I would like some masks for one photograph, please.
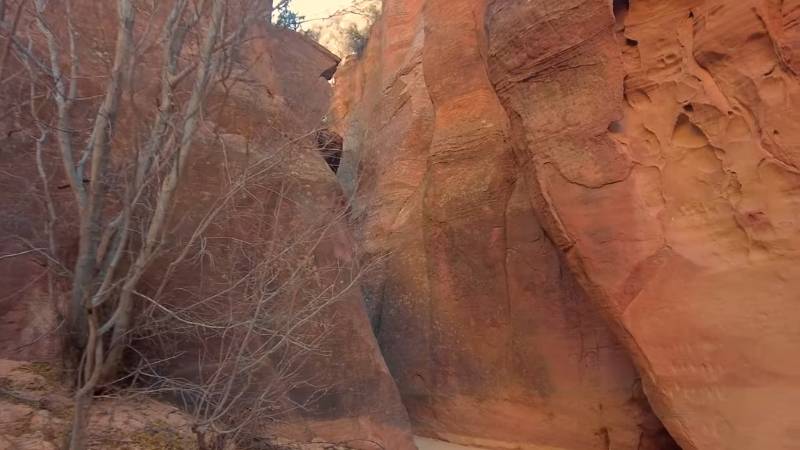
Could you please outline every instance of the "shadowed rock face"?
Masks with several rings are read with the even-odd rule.
[[[250,168],[254,173],[248,195],[237,195],[233,202],[236,215],[221,217],[210,226],[203,256],[186,258],[165,288],[165,304],[178,307],[206,298],[230,284],[227,271],[242,269],[225,265],[235,253],[236,243],[265,238],[265,223],[272,224],[272,232],[291,237],[319,228],[310,241],[322,236],[311,257],[321,283],[348,284],[354,274],[337,272],[337,280],[324,280],[330,268],[354,267],[352,239],[341,216],[343,200],[336,179],[315,147],[312,137],[330,103],[331,86],[320,74],[331,71],[339,59],[300,34],[262,26],[253,29],[237,57],[230,83],[210,94],[193,151],[187,164],[166,236],[167,250],[145,275],[139,289],[152,294],[177,252],[177,244],[188,241],[198,223],[228,191],[231,178]],[[27,112],[28,81],[14,58],[9,58],[6,81],[0,89],[0,102],[9,113],[3,116],[0,170],[14,177],[4,177],[0,197],[0,309],[0,358],[60,361],[58,302],[70,285],[60,277],[50,299],[45,275],[46,259],[36,252],[25,252],[27,245],[46,248],[41,184],[36,171],[32,134],[13,130],[32,127]],[[351,441],[352,446],[374,448],[374,441],[389,449],[414,449],[405,411],[372,334],[357,286],[342,293],[338,301],[314,318],[313,325],[326,332],[322,348],[301,366],[301,376],[327,390],[320,400],[284,419],[284,434],[299,440],[321,439],[332,442]],[[147,131],[143,121],[156,112],[161,51],[158,32],[147,34],[146,30],[159,30],[170,2],[141,4],[136,32],[142,43],[131,83],[132,91],[124,97],[114,143],[115,159],[136,148],[137,139]],[[96,113],[97,94],[104,90],[108,69],[107,58],[114,53],[116,2],[72,1],[82,74],[97,74],[80,80],[79,91],[84,99],[76,110],[76,124]],[[45,140],[44,162],[58,207],[57,256],[69,268],[74,262],[77,237],[73,198],[62,178],[54,139]],[[51,2],[47,15],[60,39],[65,31],[62,3]],[[197,376],[195,361],[178,360],[170,373],[191,379]],[[34,29],[33,52],[41,56],[45,50],[27,13],[21,17],[19,30]],[[171,342],[191,357],[208,343],[186,340]],[[292,400],[302,401],[309,396],[299,389],[287,389]],[[137,350],[152,355],[164,354],[166,350],[145,345]],[[229,296],[231,309],[236,307],[238,291]],[[266,376],[258,382],[267,385],[275,381]],[[210,312],[226,316],[226,308]],[[253,253],[251,263],[265,256]],[[137,312],[147,306],[137,303]]]
[[[794,126],[800,118],[796,20],[800,5],[795,2],[712,0],[612,2],[603,0],[539,1],[508,0],[388,1],[363,58],[347,62],[337,75],[332,114],[345,145],[339,177],[353,198],[358,238],[367,254],[388,254],[380,277],[369,286],[369,305],[382,349],[419,433],[470,445],[564,448],[673,448],[647,401],[683,449],[791,448],[799,444],[791,410],[800,395],[800,340],[798,290],[798,209],[800,141]]]

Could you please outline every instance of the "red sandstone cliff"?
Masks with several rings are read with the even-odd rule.
[[[252,297],[253,287],[235,278],[263,269],[267,280],[256,294],[268,297],[300,273],[308,281],[271,306],[277,321],[303,311],[314,298],[337,294],[328,307],[294,326],[298,333],[284,336],[302,347],[310,335],[316,345],[304,353],[298,346],[257,362],[260,366],[246,381],[254,388],[244,393],[255,397],[270,389],[280,393],[275,410],[287,409],[271,428],[256,430],[255,436],[281,434],[297,440],[349,441],[354,448],[413,448],[406,415],[371,332],[358,287],[359,266],[354,259],[352,241],[343,218],[343,202],[336,179],[312,144],[311,134],[328,108],[331,89],[323,74],[333,72],[339,59],[302,35],[260,24],[247,34],[198,116],[199,130],[160,244],[165,250],[152,259],[138,286],[134,314],[153,310],[146,297],[162,291],[159,304],[177,311],[197,303],[209,302],[194,313],[200,319],[234,317]],[[47,62],[48,49],[29,5],[11,1],[3,19],[3,44],[6,54],[0,98],[2,106],[0,225],[0,358],[61,363],[61,339],[66,327],[63,322],[78,243],[75,201],[60,164],[55,132],[38,134],[33,109],[44,126],[52,126],[53,93],[47,71],[37,79],[22,64],[23,49]],[[68,29],[73,26],[80,77],[76,77],[78,99],[71,115],[75,128],[68,130],[78,149],[91,125],[108,80],[117,27],[117,2],[71,1],[73,23],[66,22],[65,2],[49,2],[45,17],[63,50],[68,48]],[[164,112],[158,92],[165,38],[160,34],[172,2],[138,2],[134,32],[137,56],[122,97],[108,178],[124,173],[132,152],[139,150],[154,116]],[[174,334],[183,323],[166,321],[168,327],[152,340],[147,331],[135,336],[128,354],[168,360],[160,374],[187,380],[200,380],[218,361],[209,353],[223,338]],[[55,249],[50,255],[46,230],[45,178],[59,219],[54,224]],[[226,208],[197,239],[193,236],[199,223],[222,203]],[[269,245],[287,252],[300,247],[307,249],[294,267],[289,254],[276,261]],[[199,51],[189,43],[179,62],[193,80],[192,58]],[[192,84],[175,82],[176,104],[184,100]],[[108,214],[116,213],[119,191],[108,190]],[[36,140],[42,143],[43,176],[36,169]],[[248,173],[246,188],[231,188],[242,173]],[[54,263],[60,269],[49,286],[47,271]],[[17,43],[8,43],[7,32],[15,26]],[[192,239],[186,258],[178,259],[183,245]],[[137,236],[130,250],[133,255],[142,238]],[[226,26],[235,27],[236,16],[230,16]],[[263,344],[276,339],[263,332]],[[61,63],[66,69],[72,62],[66,55]],[[187,41],[201,40],[190,33]],[[288,364],[294,357],[303,363]],[[134,264],[125,258],[122,266]]]
[[[566,0],[387,0],[363,57],[350,59],[338,73],[329,124],[345,138],[338,178],[346,194],[353,236],[342,218],[344,202],[334,177],[304,135],[316,127],[329,103],[329,87],[319,74],[330,74],[337,59],[294,33],[259,28],[235,59],[233,87],[212,94],[165,241],[186,242],[195,224],[225,191],[233,173],[253,167],[254,157],[274,156],[275,165],[235,202],[236,216],[213,225],[213,232],[167,283],[168,307],[179,307],[227,286],[229,273],[267,254],[238,255],[238,242],[262,239],[265,234],[298,237],[324,220],[324,242],[303,267],[326,293],[343,268],[359,267],[356,245],[364,260],[381,265],[304,331],[324,331],[328,338],[300,374],[327,389],[314,406],[283,418],[285,426],[269,429],[300,439],[319,437],[367,448],[412,449],[406,409],[418,434],[479,448],[659,450],[779,449],[799,446],[794,407],[800,397],[800,311],[797,300],[799,160],[798,2],[791,0]],[[0,228],[0,357],[19,360],[59,360],[60,305],[70,269],[60,271],[54,286],[48,286],[45,267],[74,265],[77,239],[70,195],[59,172],[53,139],[43,139],[45,161],[61,219],[55,226],[59,247],[48,255],[41,179],[33,159],[36,137],[28,111],[49,95],[30,79],[6,44],[2,84]],[[112,45],[113,4],[73,0],[83,70],[76,124],[91,116],[107,78]],[[159,3],[143,3],[140,13],[152,13],[152,23],[140,22],[141,53],[121,115],[116,158],[137,146],[136,122],[153,114],[159,50],[150,29],[160,29]],[[38,397],[13,384],[33,366],[15,363],[0,375],[0,395],[19,434],[0,435],[0,446],[40,433],[53,443],[66,421],[41,410]],[[186,339],[170,343],[186,351],[169,372],[192,380],[199,371],[184,363],[201,354],[208,341]],[[44,43],[25,8],[16,29],[35,53],[44,54]],[[166,259],[155,262],[140,286],[146,296],[171,266]],[[306,398],[315,385],[287,389],[286,403]],[[163,350],[143,338],[137,351],[157,356]],[[274,362],[265,362],[258,380],[269,385]],[[5,45],[15,14],[4,15],[2,41]],[[313,285],[292,298],[313,298]],[[297,305],[289,301],[275,309],[285,312]]]
[[[626,1],[402,0],[384,2],[384,12],[361,59],[351,59],[338,71],[332,117],[345,142],[340,178],[353,200],[357,236],[367,254],[388,254],[380,279],[373,280],[368,300],[382,350],[419,433],[448,440],[494,448],[672,448],[655,414],[683,449],[789,449],[799,446],[793,411],[800,393],[798,273],[798,137],[797,2],[745,0]]]

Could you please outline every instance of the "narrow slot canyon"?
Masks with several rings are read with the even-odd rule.
[[[170,0],[0,1],[0,165],[0,449],[151,450],[771,450],[800,448],[795,406],[800,402],[800,133],[800,0]]]

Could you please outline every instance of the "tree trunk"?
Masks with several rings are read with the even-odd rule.
[[[89,423],[89,414],[91,403],[93,399],[93,392],[86,393],[76,392],[74,411],[73,421],[68,450],[86,450],[88,446],[87,432]]]

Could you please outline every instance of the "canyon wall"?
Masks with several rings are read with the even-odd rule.
[[[572,0],[560,2],[509,0],[387,0],[364,56],[349,59],[337,74],[331,121],[345,141],[339,178],[352,200],[353,223],[364,255],[382,260],[382,269],[366,289],[368,305],[381,348],[418,433],[462,444],[499,448],[618,449],[675,448],[661,423],[683,449],[794,448],[800,438],[791,410],[800,395],[800,336],[798,204],[800,189],[798,123],[800,107],[797,73],[799,2],[768,0]]]
[[[251,395],[280,391],[274,409],[287,412],[271,419],[274,423],[263,435],[281,434],[299,441],[348,442],[347,448],[413,449],[407,416],[372,334],[357,284],[364,271],[353,256],[353,243],[343,219],[344,202],[334,175],[314,148],[312,135],[328,108],[332,89],[327,80],[340,60],[311,39],[261,23],[253,29],[211,93],[201,114],[199,130],[161,244],[163,251],[151,262],[137,289],[136,314],[153,313],[148,295],[175,311],[205,302],[209,305],[194,314],[220,320],[236,314],[252,297],[254,287],[246,274],[261,269],[271,284],[255,286],[272,299],[280,278],[284,285],[301,273],[304,281],[293,288],[300,301],[282,298],[264,307],[274,308],[276,320],[285,316],[297,333],[283,337],[297,343],[262,361]],[[63,314],[78,246],[76,203],[63,173],[55,133],[45,133],[37,125],[52,126],[50,78],[32,76],[4,34],[2,46],[8,51],[0,95],[5,112],[2,119],[0,221],[0,357],[25,362],[46,362],[56,368],[62,361]],[[78,146],[94,116],[108,81],[109,62],[114,54],[118,2],[72,1],[72,22],[68,27],[64,2],[50,2],[45,17],[59,44],[67,43],[69,26],[74,27],[80,78],[76,86],[80,98],[71,114],[75,128],[68,131]],[[136,11],[137,60],[121,103],[108,178],[124,172],[131,153],[140,147],[155,114],[160,113],[159,94],[164,42],[161,33],[170,2],[140,3]],[[173,362],[159,373],[188,380],[199,380],[215,366],[206,349],[215,345],[215,339],[168,334],[181,328],[181,322],[167,322],[170,328],[154,340],[138,329],[131,345],[138,356]],[[19,7],[18,39],[30,39],[31,54],[46,61],[47,45],[28,8]],[[52,196],[56,218],[53,224],[54,252],[48,250],[46,195]],[[314,315],[302,315],[309,299],[336,295]],[[179,64],[190,69],[196,48],[188,45]],[[189,70],[186,83],[177,85],[177,96],[183,99],[195,74]],[[108,191],[109,216],[117,207],[117,191]],[[198,239],[199,223],[214,218]],[[1,26],[10,29],[14,14],[7,14]],[[72,62],[63,46],[65,73]],[[30,102],[34,102],[40,116],[32,117]],[[263,346],[275,339],[265,333]],[[284,257],[267,252],[277,247]],[[199,360],[208,361],[208,367],[198,367]],[[41,156],[41,174],[37,167],[37,155]],[[292,324],[293,314],[304,321]],[[211,214],[225,204],[223,213]],[[301,361],[288,366],[283,360]],[[303,351],[305,342],[315,345]]]

